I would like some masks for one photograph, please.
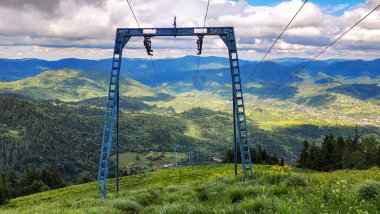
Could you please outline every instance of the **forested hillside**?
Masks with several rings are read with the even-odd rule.
[[[14,77],[17,81],[0,83],[0,168],[7,172],[16,174],[17,182],[12,184],[26,190],[11,193],[15,196],[58,187],[61,185],[48,185],[51,181],[41,174],[42,170],[52,167],[56,169],[63,183],[74,183],[95,180],[98,167],[99,153],[103,127],[104,113],[109,76],[105,69],[105,61],[92,61],[68,59],[55,62],[49,62],[47,67],[39,67],[43,61],[35,63],[28,60],[15,63],[31,63],[25,75],[17,77],[21,68],[8,63],[6,69],[18,69]],[[197,164],[207,164],[215,162],[215,158],[231,162],[233,142],[232,107],[230,92],[230,79],[224,58],[207,57],[202,59],[199,81],[195,95],[191,91],[195,64],[191,61],[193,57],[185,57],[177,60],[159,59],[161,83],[159,88],[153,80],[145,60],[137,60],[132,63],[140,65],[128,68],[128,74],[144,83],[122,76],[121,81],[121,141],[122,175],[127,175],[160,169],[172,161],[172,148],[176,145],[193,145]],[[346,78],[344,71],[336,75],[328,75],[326,71],[339,61],[320,61],[307,72],[302,73],[290,84],[276,91],[277,85],[301,63],[301,59],[265,62],[252,80],[244,86],[249,135],[253,153],[252,158],[254,163],[275,164],[296,164],[305,140],[310,143],[307,152],[319,157],[318,148],[325,148],[323,138],[330,134],[352,140],[356,124],[363,139],[371,135],[375,140],[380,137],[379,94],[378,76],[368,75],[362,72],[351,78]],[[254,63],[242,61],[242,76],[248,72]],[[111,168],[114,168],[115,157],[111,156]],[[65,64],[77,69],[67,68]],[[311,169],[321,170],[317,166]],[[111,169],[111,178],[115,170]],[[310,148],[318,153],[311,153]],[[27,178],[22,176],[33,174]]]

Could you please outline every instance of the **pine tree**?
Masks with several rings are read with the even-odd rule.
[[[343,152],[342,159],[342,165],[344,169],[353,169],[355,166],[355,162],[353,158],[353,155],[356,150],[355,151],[356,145],[356,143],[351,139],[347,139],[345,144],[346,144],[345,148]]]
[[[321,168],[320,154],[320,150],[316,145],[315,147],[315,143],[313,143],[310,148],[309,159],[308,157],[309,168],[315,170],[321,170],[322,166]]]
[[[321,167],[322,171],[330,171],[334,169],[334,157],[333,159],[334,151],[334,142],[335,142],[334,138],[332,134],[325,136],[323,143],[322,141],[321,154]]]
[[[380,142],[373,136],[368,136],[370,137],[365,137],[362,142],[363,151],[364,151],[367,162],[369,167],[372,166],[376,166],[378,163],[378,158],[379,160],[378,153],[378,149],[380,146]]]
[[[297,167],[302,168],[308,168],[310,164],[309,163],[309,147],[310,147],[308,142],[309,141],[305,140],[303,146],[304,146],[302,150],[298,160],[297,161]]]
[[[345,143],[344,139],[340,136],[337,140],[335,144],[334,145],[334,152],[333,156],[334,164],[334,169],[341,169],[343,168],[342,157],[343,159],[343,154],[345,147]]]

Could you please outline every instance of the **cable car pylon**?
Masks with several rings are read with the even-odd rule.
[[[114,51],[112,63],[106,108],[100,155],[98,175],[98,186],[103,199],[106,195],[107,181],[109,170],[109,166],[112,144],[115,139],[116,143],[117,166],[116,179],[116,189],[119,190],[119,170],[118,166],[119,146],[119,81],[122,58],[122,53],[123,49],[131,37],[137,37],[152,38],[156,36],[200,36],[219,36],[227,46],[229,58],[232,83],[233,115],[234,133],[234,138],[233,142],[234,146],[235,174],[237,176],[237,153],[239,148],[240,150],[242,165],[242,171],[245,176],[252,176],[252,163],[250,145],[245,110],[243,91],[238,57],[235,36],[233,27],[178,28],[117,28]],[[150,50],[150,43],[145,43],[149,46],[147,50]]]

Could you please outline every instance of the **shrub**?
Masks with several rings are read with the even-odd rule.
[[[213,213],[213,210],[209,207],[199,204],[193,206],[192,207],[189,212],[191,214],[208,214]]]
[[[196,187],[195,189],[196,195],[199,201],[207,201],[208,199],[208,194],[204,187]]]
[[[132,198],[119,198],[111,201],[112,207],[122,211],[124,212],[135,213],[139,213],[140,209],[141,209],[141,205]]]
[[[257,198],[255,199],[249,199],[242,202],[241,205],[244,211],[250,213],[252,212],[255,213],[259,212],[265,209],[266,205],[263,200],[258,200]]]
[[[269,174],[265,176],[264,177],[265,181],[269,183],[270,184],[280,184],[284,179],[287,175],[275,174]]]
[[[285,181],[285,182],[287,186],[296,187],[302,187],[307,186],[307,180],[303,177],[299,175],[292,175],[288,177]]]
[[[259,189],[254,186],[250,186],[240,186],[230,187],[232,188],[228,190],[228,196],[231,202],[234,203],[241,201],[244,197],[249,196],[255,196],[259,193]]]
[[[247,199],[241,202],[240,204],[245,213],[262,213],[260,212],[267,213],[272,213],[276,211],[276,209],[271,201],[265,196],[261,196],[253,199]]]
[[[231,202],[234,203],[241,201],[244,197],[244,189],[241,187],[237,187],[230,189],[228,192],[228,196]]]
[[[189,211],[190,206],[188,204],[184,203],[173,203],[169,204],[165,204],[162,208],[160,213],[165,214],[173,214],[184,213],[188,213]]]
[[[145,206],[159,202],[161,198],[160,197],[156,190],[152,189],[147,190],[149,191],[140,192],[135,196],[138,202],[143,205]]]
[[[289,190],[287,186],[285,185],[272,185],[270,188],[270,193],[276,196],[280,196],[288,193],[288,189]]]
[[[174,192],[180,188],[180,186],[176,185],[172,185],[165,187],[165,191],[170,192]]]
[[[141,205],[145,206],[153,203],[154,198],[151,194],[147,193],[141,193],[135,196],[137,200]]]
[[[380,182],[373,182],[371,183],[367,183],[360,186],[358,190],[359,198],[363,200],[372,200],[377,199],[375,198],[379,196],[380,188]]]

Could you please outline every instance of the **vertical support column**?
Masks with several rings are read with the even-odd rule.
[[[105,198],[109,168],[112,144],[114,137],[114,127],[116,122],[116,140],[117,146],[116,151],[118,156],[119,150],[119,82],[120,72],[122,57],[122,51],[127,42],[129,41],[130,37],[125,37],[117,31],[116,35],[114,51],[108,93],[105,116],[100,157],[99,165],[98,178],[98,186],[100,190],[102,197]],[[117,162],[117,185],[116,189],[118,192],[119,186],[119,172],[118,159]]]
[[[120,100],[120,89],[119,84],[120,74],[122,59],[122,51],[124,47],[130,39],[131,38],[130,36],[126,37],[121,34],[118,35],[122,38],[120,38],[120,54],[118,62],[117,79],[117,86],[116,84],[117,96],[116,105],[117,109],[116,114],[117,114],[116,121],[116,162],[117,160],[116,167],[116,190],[117,194],[119,191],[119,187],[120,179],[119,180],[120,174],[119,156],[120,148],[119,128],[120,122],[119,124],[120,114],[120,104],[119,106]]]
[[[252,163],[250,149],[248,130],[246,119],[244,102],[243,91],[241,82],[240,69],[239,64],[235,37],[233,29],[220,36],[228,48],[228,52],[229,56],[231,73],[232,82],[233,104],[234,128],[234,151],[235,173],[236,176],[237,172],[237,145],[236,138],[239,142],[240,153],[241,155],[242,167],[244,175],[247,176],[247,170],[251,176],[252,174]]]
[[[238,169],[237,162],[238,164],[237,153],[237,136],[236,132],[237,128],[236,113],[235,115],[236,109],[235,102],[233,101],[233,122],[234,132],[233,137],[234,151],[234,173],[236,177],[238,174]],[[234,94],[232,90],[232,92],[233,100],[235,100],[235,92]]]
[[[117,86],[117,109],[116,126],[116,159],[117,163],[116,164],[116,192],[119,193],[119,171],[120,173],[119,166],[119,104],[120,96],[119,83]]]

